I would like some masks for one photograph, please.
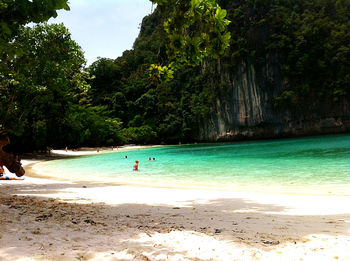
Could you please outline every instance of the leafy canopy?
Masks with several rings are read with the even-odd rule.
[[[13,97],[11,113],[4,120],[9,128],[8,133],[13,136],[18,136],[22,139],[14,139],[15,144],[20,148],[43,149],[50,147],[78,146],[82,145],[99,146],[104,143],[117,144],[123,140],[120,129],[121,123],[117,120],[106,116],[105,107],[101,106],[97,107],[89,106],[89,99],[86,93],[90,88],[86,81],[89,77],[88,73],[84,71],[85,61],[83,52],[77,43],[73,41],[67,28],[62,24],[40,24],[34,27],[25,27],[20,30],[16,40],[16,45],[23,50],[23,55],[13,58],[11,66],[13,70],[12,78],[18,83],[7,89],[7,97]]]
[[[197,66],[208,56],[216,58],[223,54],[229,45],[231,34],[226,30],[230,22],[226,17],[226,10],[222,9],[214,0],[150,0],[154,3],[157,3],[163,15],[166,19],[164,23],[164,29],[167,35],[168,40],[167,49],[167,55],[170,60],[170,64],[166,67],[153,65],[150,69],[151,78],[156,75],[161,79],[164,75],[168,75],[172,78],[173,71],[186,66]],[[155,73],[158,68],[158,75]]]
[[[0,103],[0,132],[6,132],[10,129],[14,130],[17,123],[23,116],[23,112],[21,112],[18,105],[19,103],[17,99],[20,92],[27,92],[31,87],[26,85],[24,86],[20,84],[23,79],[19,79],[16,70],[18,67],[13,67],[14,59],[24,55],[25,49],[23,49],[15,42],[22,27],[30,22],[45,22],[51,17],[56,17],[57,13],[56,10],[61,9],[69,10],[69,6],[67,4],[68,0],[2,0],[0,4]],[[24,68],[27,66],[23,63]]]
[[[47,21],[49,18],[58,16],[56,10],[62,9],[69,10],[68,1],[69,0],[2,0],[0,4],[0,53],[3,57],[6,52],[9,51],[5,49],[11,46],[10,41],[16,36],[20,27],[29,23],[32,22],[38,23]],[[0,59],[3,59],[1,56]]]

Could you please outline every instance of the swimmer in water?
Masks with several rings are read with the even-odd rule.
[[[138,165],[139,161],[137,160],[136,159],[134,166],[133,171],[138,171]]]

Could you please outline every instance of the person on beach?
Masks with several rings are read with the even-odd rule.
[[[1,175],[0,180],[25,180],[22,178],[15,178],[6,176],[4,177],[2,176]]]
[[[1,162],[0,163],[0,177],[2,177],[4,175],[5,171],[3,166]]]
[[[6,176],[4,176],[5,170],[2,163],[0,161],[0,180],[25,180],[22,178],[14,178]]]
[[[133,171],[138,171],[138,165],[139,161],[137,160],[136,159],[134,166]]]

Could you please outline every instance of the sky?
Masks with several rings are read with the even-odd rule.
[[[134,41],[138,35],[143,17],[151,13],[152,7],[152,3],[148,0],[69,0],[70,11],[59,10],[57,18],[51,18],[48,23],[63,23],[70,31],[72,39],[78,43],[84,51],[88,66],[99,57],[116,58],[122,55],[123,51],[131,49]]]

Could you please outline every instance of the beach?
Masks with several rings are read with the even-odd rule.
[[[346,196],[322,195],[311,195],[306,190],[304,195],[296,195],[268,193],[268,187],[265,193],[172,188],[149,187],[76,182],[57,180],[26,176],[24,181],[0,181],[0,260],[350,260],[348,248],[350,244],[350,198]],[[23,162],[26,170],[36,160]]]

